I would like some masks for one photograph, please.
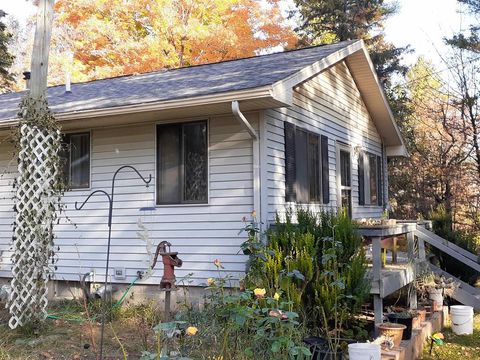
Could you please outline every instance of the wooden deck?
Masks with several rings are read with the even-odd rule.
[[[383,298],[412,283],[415,279],[416,270],[414,269],[417,267],[413,264],[403,263],[405,264],[387,264],[381,271],[380,281],[373,281],[373,270],[371,266],[367,276],[372,279],[371,294],[378,295]]]
[[[425,245],[423,241],[415,238],[415,231],[419,225],[415,222],[401,223],[391,225],[368,225],[359,227],[359,231],[366,241],[370,248],[367,257],[371,259],[371,264],[368,276],[371,280],[371,291],[374,301],[375,323],[383,323],[383,298],[410,284],[415,280],[419,264],[426,261],[425,250]],[[416,308],[416,291],[410,291],[410,296],[409,303],[412,308]],[[391,250],[390,256],[387,256],[386,251],[387,248]],[[401,253],[399,249],[405,250]]]
[[[382,225],[360,226],[359,231],[365,240],[365,246],[368,247],[367,256],[371,263],[369,271],[367,276],[371,279],[371,292],[374,302],[375,324],[383,323],[383,298],[414,282],[420,270],[428,266],[433,271],[453,280],[459,287],[452,295],[456,300],[480,310],[480,290],[469,285],[427,262],[425,248],[425,243],[458,260],[466,266],[480,272],[480,258],[478,254],[473,254],[431,232],[431,223],[427,221],[420,222],[414,221],[399,221],[393,225]],[[409,304],[414,310],[417,306],[417,296],[414,286],[409,290]]]

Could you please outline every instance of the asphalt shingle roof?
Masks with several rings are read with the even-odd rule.
[[[63,85],[48,88],[48,99],[50,107],[54,112],[59,113],[83,110],[101,109],[119,106],[180,99],[255,88],[270,85],[291,75],[305,67],[349,45],[356,41],[347,41],[334,44],[307,48],[235,60],[162,71],[97,80],[83,83],[72,84],[71,93],[66,93]],[[18,105],[25,92],[0,94],[0,121],[15,118],[18,110]]]

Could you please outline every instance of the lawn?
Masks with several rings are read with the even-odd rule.
[[[6,310],[0,310],[0,360],[21,359],[49,359],[60,360],[95,359],[98,351],[100,335],[100,323],[94,320],[89,322],[88,317],[99,317],[99,303],[88,306],[88,313],[81,303],[74,301],[66,301],[52,306],[49,313],[56,314],[59,319],[48,319],[44,327],[36,334],[27,330],[11,330],[7,325],[9,316]],[[155,339],[151,327],[160,321],[159,310],[149,305],[126,307],[115,312],[111,323],[107,323],[105,329],[105,337],[104,354],[108,354],[108,359],[124,359],[122,345],[129,359],[139,359],[143,350],[155,348]]]
[[[445,328],[443,332],[445,339],[445,344],[441,346],[435,345],[431,356],[429,353],[429,348],[426,346],[424,353],[424,359],[429,360],[454,360],[458,359],[467,360],[480,359],[480,314],[476,314],[475,319],[474,331],[473,335],[455,335],[449,328]]]

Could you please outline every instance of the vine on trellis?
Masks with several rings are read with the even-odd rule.
[[[59,152],[62,146],[60,130],[45,98],[35,99],[27,95],[21,102],[19,115],[20,121],[15,136],[18,166],[18,175],[14,183],[14,202],[15,220],[13,226],[12,284],[9,300],[7,305],[11,315],[9,326],[13,328],[30,324],[35,326],[40,323],[46,318],[47,296],[47,283],[54,269],[54,236],[53,227],[62,209],[61,200],[65,187],[60,175],[61,163]]]

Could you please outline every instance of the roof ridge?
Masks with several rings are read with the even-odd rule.
[[[166,68],[142,73],[138,73],[126,74],[110,77],[99,79],[95,79],[79,82],[72,83],[72,85],[80,85],[109,80],[116,79],[133,77],[137,77],[156,74],[175,71],[185,69],[202,67],[224,63],[228,63],[247,60],[251,59],[272,56],[317,48],[323,48],[325,47],[348,43],[353,43],[360,40],[357,39],[353,40],[340,41],[335,43],[306,46],[301,48],[293,49],[289,49],[281,51],[264,54],[250,56],[241,58],[225,60],[219,61],[172,68]],[[65,83],[51,86],[47,87],[51,89],[65,86]],[[26,90],[21,91],[1,94],[0,95],[16,93],[21,93]]]

